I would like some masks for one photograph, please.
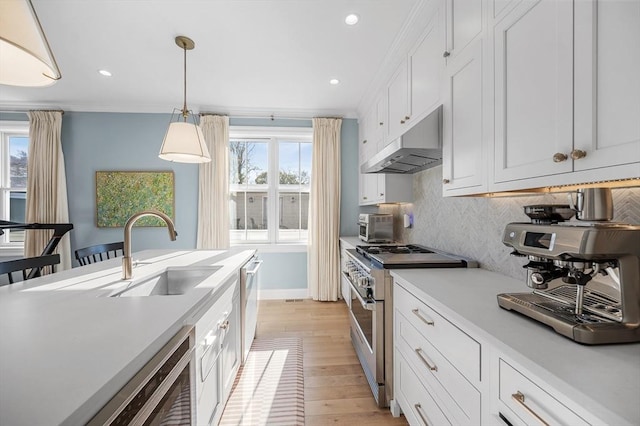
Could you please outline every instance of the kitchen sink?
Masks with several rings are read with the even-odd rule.
[[[223,266],[200,266],[196,267],[168,267],[163,271],[154,275],[133,281],[124,288],[119,288],[107,296],[111,297],[132,297],[181,295],[188,292],[218,271]]]

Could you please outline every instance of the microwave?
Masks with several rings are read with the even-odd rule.
[[[359,239],[368,243],[388,243],[393,242],[393,215],[389,214],[360,214],[358,222],[359,228]]]

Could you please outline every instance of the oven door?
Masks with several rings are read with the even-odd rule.
[[[351,288],[350,315],[350,327],[351,339],[375,398],[378,403],[384,403],[385,398],[384,382],[385,384],[384,369],[384,302],[363,297],[356,286],[350,282]]]

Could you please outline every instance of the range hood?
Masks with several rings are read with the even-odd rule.
[[[442,164],[442,106],[439,107],[400,137],[392,141],[382,150],[361,166],[361,173],[385,173],[408,174],[415,173],[422,170]]]

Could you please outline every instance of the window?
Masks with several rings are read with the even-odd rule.
[[[295,243],[306,242],[308,238],[308,214],[311,173],[312,137],[312,128],[230,128],[230,217],[231,241],[237,243]]]
[[[5,121],[0,123],[0,219],[17,222],[25,223],[26,203],[28,146],[29,142],[29,122],[11,122]],[[24,241],[24,230],[5,230],[3,235],[0,235],[0,248],[22,248]]]

